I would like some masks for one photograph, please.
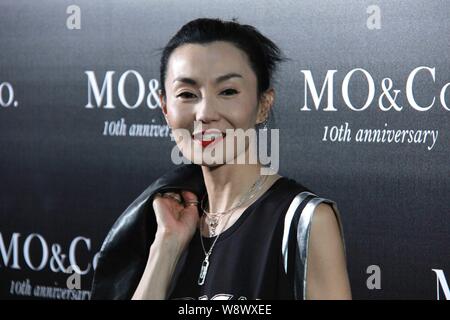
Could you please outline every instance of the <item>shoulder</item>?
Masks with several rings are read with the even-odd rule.
[[[304,203],[300,206],[300,219],[303,220],[302,224],[308,226],[309,231],[319,234],[323,234],[334,235],[343,238],[343,230],[340,213],[336,202],[327,198],[321,197],[311,192],[302,192],[302,198]]]
[[[336,202],[327,198],[321,197],[314,193],[306,189],[297,193],[291,202],[285,217],[285,233],[288,230],[297,230],[293,232],[292,237],[296,238],[302,254],[302,260],[306,260],[307,249],[317,245],[324,244],[328,241],[335,242],[340,239],[341,244],[345,247],[343,227],[339,210]],[[319,237],[315,236],[313,240],[311,234],[321,235]]]
[[[346,255],[342,227],[340,223],[338,213],[330,204],[324,203],[320,203],[315,208],[311,223],[311,232],[306,249],[307,251],[307,276],[306,297],[310,299],[351,299],[351,293],[346,264]]]
[[[309,241],[309,249],[323,255],[329,255],[329,251],[340,251],[345,248],[342,225],[339,213],[336,206],[326,202],[321,202],[315,206],[314,211],[311,217],[310,225],[311,233]]]
[[[320,195],[296,180],[285,176],[280,177],[285,181],[284,186],[280,191],[287,194],[288,205],[284,216],[285,228],[293,224],[297,227],[298,235],[308,239],[312,226],[320,233],[334,230],[343,233],[341,219],[337,204],[335,201]]]
[[[325,231],[330,230],[328,229],[333,229],[338,226],[337,218],[336,217],[336,213],[332,206],[329,202],[323,202],[318,203],[315,207],[313,217],[315,228]]]

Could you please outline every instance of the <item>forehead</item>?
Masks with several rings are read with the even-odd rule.
[[[174,50],[169,59],[167,71],[167,80],[181,76],[202,79],[212,79],[224,74],[232,72],[238,73],[242,75],[244,81],[256,80],[256,76],[250,66],[249,60],[246,53],[231,43],[223,41],[216,41],[206,44],[186,44],[181,46]]]

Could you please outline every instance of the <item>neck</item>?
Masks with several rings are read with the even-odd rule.
[[[263,167],[259,164],[254,164],[250,165],[246,164],[226,164],[213,167],[202,166],[203,175],[208,196],[208,211],[213,212],[222,212],[237,205],[242,196],[244,195],[260,176],[260,168]]]

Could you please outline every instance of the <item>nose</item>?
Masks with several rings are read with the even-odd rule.
[[[209,96],[205,95],[203,99],[197,104],[196,113],[196,121],[200,121],[203,123],[209,123],[220,120],[220,115],[217,109],[217,106],[215,100],[214,102],[214,98]]]

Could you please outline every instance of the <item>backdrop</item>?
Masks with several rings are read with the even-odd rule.
[[[0,299],[87,299],[99,249],[107,232],[121,212],[155,179],[175,166],[170,159],[173,142],[160,110],[156,94],[159,84],[159,49],[187,21],[200,17],[238,18],[239,22],[253,25],[276,43],[291,60],[282,64],[276,78],[275,120],[270,127],[280,129],[280,173],[295,179],[320,195],[335,200],[341,210],[347,247],[348,267],[354,299],[449,299],[450,259],[450,200],[449,165],[450,65],[449,61],[450,3],[446,1],[272,1],[193,1],[40,1],[0,0]]]

